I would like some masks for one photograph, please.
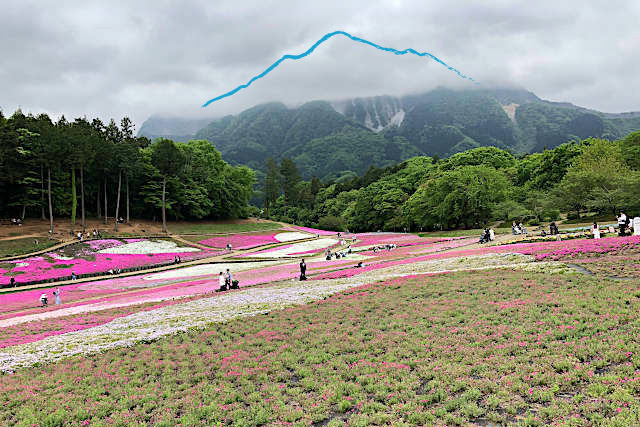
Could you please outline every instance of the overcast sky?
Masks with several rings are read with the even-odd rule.
[[[316,99],[336,99],[387,94],[396,95],[432,89],[437,86],[470,87],[474,85],[432,60],[411,55],[398,56],[337,36],[322,44],[313,54],[300,60],[284,62],[268,75],[233,96],[201,108],[206,101],[247,82],[285,54],[301,54],[325,34],[339,29],[381,45],[400,49],[410,48],[430,53],[484,85],[517,85],[532,91],[542,98],[571,103],[608,112],[640,111],[640,2],[633,0],[608,3],[563,0],[514,2],[485,0],[481,2],[340,0],[306,1],[113,1],[31,1],[9,0],[0,9],[0,108],[8,115],[19,106],[26,112],[109,118],[127,115],[139,126],[150,115],[217,117],[240,111],[262,102],[277,100],[292,105]]]

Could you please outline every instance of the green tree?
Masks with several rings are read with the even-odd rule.
[[[270,207],[277,199],[280,193],[280,185],[282,178],[278,166],[273,158],[268,158],[266,163],[267,169],[265,184],[265,196],[264,200],[267,217],[270,215]]]
[[[167,179],[176,175],[184,163],[184,155],[174,142],[168,139],[161,138],[155,142],[151,147],[151,161],[153,165],[159,172],[162,178],[162,232],[167,232],[166,221],[166,187]]]
[[[298,193],[297,195],[298,184],[301,182],[301,178],[298,169],[293,161],[288,158],[284,158],[281,163],[280,170],[280,174],[282,177],[282,185],[285,201],[289,205],[295,206],[298,201]]]

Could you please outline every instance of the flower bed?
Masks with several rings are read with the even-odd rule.
[[[238,234],[222,236],[217,236],[198,241],[197,243],[207,246],[219,248],[225,248],[227,244],[231,244],[233,249],[248,249],[268,244],[281,242],[274,237],[280,233],[274,232],[270,232],[268,233],[246,234]]]
[[[292,226],[292,228],[309,233],[316,235],[314,234],[316,234],[320,236],[329,236],[336,235],[339,233],[334,231],[329,231],[312,228],[300,226]]]
[[[80,350],[89,353],[116,340],[134,348],[113,350],[90,358],[74,357],[50,367],[23,370],[4,376],[0,391],[0,424],[11,425],[18,419],[29,425],[69,424],[74,425],[174,425],[178,419],[182,424],[207,425],[250,423],[268,425],[337,425],[348,417],[348,425],[636,425],[640,408],[637,396],[640,390],[639,345],[633,334],[639,313],[634,306],[610,303],[628,298],[629,288],[617,282],[586,279],[577,287],[574,277],[502,270],[400,278],[343,290],[331,297],[311,290],[317,302],[273,311],[267,316],[245,317],[271,308],[271,299],[264,306],[244,304],[258,300],[238,292],[228,294],[227,305],[209,305],[209,297],[200,303],[175,309],[174,324],[157,317],[162,311],[121,318],[110,324],[25,345],[2,362],[7,366],[22,354],[31,354],[31,360],[51,360]],[[202,322],[203,330],[193,330],[154,342],[148,341],[180,329],[190,317]],[[276,291],[294,304],[306,302],[300,288]],[[66,335],[74,336],[67,351],[58,340]],[[228,321],[225,325],[205,323],[211,319]]]
[[[336,239],[323,238],[287,245],[242,255],[245,257],[264,258],[285,258],[303,254],[315,253],[328,248],[337,244]]]
[[[112,239],[99,241],[94,241],[91,245],[83,243],[76,243],[61,249],[38,256],[0,263],[0,286],[9,284],[12,276],[19,284],[69,278],[73,272],[78,276],[97,273],[105,273],[111,270],[121,270],[167,264],[172,262],[177,255],[184,261],[189,261],[214,256],[220,252],[203,250],[190,247],[179,247],[173,242],[162,241],[158,242],[141,241],[116,244]]]
[[[296,232],[283,232],[275,235],[275,239],[279,242],[289,242],[299,240],[308,239],[313,237],[315,237],[306,233]]]
[[[425,238],[417,236],[419,235],[403,233],[356,233],[355,236],[358,241],[352,246],[356,247],[377,245],[396,244],[397,246],[406,245],[413,243],[432,243],[443,239]]]

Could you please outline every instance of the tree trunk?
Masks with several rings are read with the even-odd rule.
[[[104,223],[106,226],[108,219],[108,213],[107,194],[107,182],[106,177],[105,175],[104,186]]]
[[[71,219],[71,226],[70,230],[71,234],[74,234],[75,221],[76,217],[77,205],[76,179],[75,176],[75,167],[72,167],[71,172],[71,188],[72,196]]]
[[[44,196],[45,191],[44,190],[44,166],[42,162],[41,164],[41,219],[44,220],[46,219],[45,215]]]
[[[166,220],[165,203],[165,199],[166,181],[166,177],[163,177],[162,196],[162,222],[163,220],[162,228],[162,232],[166,233],[167,232],[166,225]]]
[[[26,211],[26,205],[23,205],[23,207],[21,215],[21,219],[23,222],[25,217]]]
[[[100,197],[100,187],[98,184],[97,201],[97,215],[99,219],[102,218],[101,208]]]
[[[54,229],[53,219],[52,204],[51,183],[51,175],[50,166],[48,166],[48,199],[49,213],[50,227],[50,231],[51,235],[53,235]]]
[[[121,185],[121,180],[122,172],[120,169],[118,177],[117,203],[116,204],[115,218],[115,222],[114,231],[118,231],[119,208],[120,201]]]
[[[130,219],[129,198],[129,184],[128,175],[125,175],[126,179],[126,220],[127,224],[129,223]]]
[[[85,217],[84,189],[83,176],[83,165],[81,165],[80,170],[80,174],[81,196],[81,213],[82,219],[81,217],[82,225],[82,231],[84,234],[86,230]]]

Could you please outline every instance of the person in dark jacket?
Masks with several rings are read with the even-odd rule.
[[[300,280],[307,280],[306,275],[306,264],[303,258],[300,263]]]

